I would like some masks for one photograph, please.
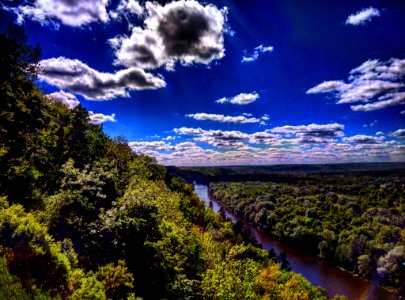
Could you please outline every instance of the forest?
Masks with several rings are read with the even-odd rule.
[[[334,265],[341,267],[380,284],[398,288],[404,286],[405,274],[405,191],[404,187],[405,175],[404,171],[397,170],[388,173],[346,172],[331,174],[325,173],[319,174],[300,172],[290,173],[288,177],[284,174],[280,174],[277,181],[223,182],[211,183],[209,189],[210,196],[235,213],[240,218],[282,241],[300,248],[308,254],[317,255]]]
[[[0,299],[328,299],[326,291],[312,285],[300,275],[283,269],[268,252],[251,243],[249,235],[203,205],[186,182],[169,174],[166,169],[150,157],[133,153],[124,137],[110,138],[103,132],[102,127],[89,123],[89,113],[82,105],[69,109],[61,103],[46,96],[36,85],[36,75],[41,71],[39,66],[40,48],[27,45],[23,29],[13,26],[0,36]]]

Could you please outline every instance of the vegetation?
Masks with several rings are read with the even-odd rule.
[[[377,163],[350,163],[328,164],[298,164],[290,165],[286,164],[282,165],[237,166],[207,167],[180,167],[168,166],[168,172],[173,175],[181,177],[190,182],[196,181],[202,183],[208,184],[212,182],[228,182],[265,181],[289,183],[296,183],[302,179],[302,175],[309,174],[319,174],[334,175],[339,174],[354,173],[358,175],[384,176],[391,175],[400,175],[404,173],[405,167],[405,162],[385,162]]]
[[[252,245],[245,234],[210,209],[205,209],[203,204],[192,191],[191,186],[179,179],[169,176],[165,168],[157,164],[153,158],[132,153],[124,138],[111,139],[103,133],[102,128],[88,123],[88,112],[81,105],[71,110],[60,103],[44,96],[35,85],[34,80],[38,71],[39,50],[26,45],[21,29],[13,27],[8,33],[0,35],[0,149],[0,299],[7,299],[156,299],[327,299],[326,291],[312,286],[301,276],[280,268],[266,251]]]
[[[332,263],[379,283],[397,287],[405,282],[405,204],[404,175],[399,173],[395,175],[375,176],[345,172],[345,175],[321,174],[295,174],[296,183],[270,182],[212,183],[209,190],[211,196],[244,220],[255,225],[282,241],[292,244],[309,253],[318,255]]]

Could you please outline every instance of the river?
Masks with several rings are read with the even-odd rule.
[[[317,256],[309,256],[292,247],[278,241],[249,224],[244,225],[251,229],[259,243],[261,243],[264,249],[268,250],[273,249],[277,254],[283,251],[287,253],[287,258],[293,271],[301,274],[315,286],[320,286],[328,291],[328,295],[332,297],[336,294],[343,295],[353,300],[390,300],[398,299],[395,295],[387,290],[377,286],[370,282],[362,279],[350,273],[328,264]],[[218,212],[221,207],[221,203],[209,198],[207,185],[194,184],[194,191],[205,204],[208,207],[211,200],[213,211]],[[225,208],[226,216],[231,219],[234,223],[241,219],[226,209]]]

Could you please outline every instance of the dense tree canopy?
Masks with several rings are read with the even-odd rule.
[[[233,211],[244,220],[255,225],[283,241],[293,244],[311,254],[316,254],[332,263],[370,279],[393,286],[399,286],[405,282],[405,251],[405,195],[403,184],[405,178],[401,175],[364,175],[347,172],[343,175],[295,174],[296,179],[295,183],[270,182],[214,183],[209,186],[211,196]]]

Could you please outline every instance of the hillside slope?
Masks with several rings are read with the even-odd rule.
[[[0,35],[0,158],[0,299],[46,299],[50,298],[87,299],[199,299],[327,299],[326,291],[312,286],[301,276],[281,269],[264,250],[252,245],[248,233],[239,231],[211,210],[205,209],[188,184],[167,174],[166,169],[150,157],[132,153],[124,138],[111,139],[103,133],[102,128],[89,123],[87,110],[80,106],[70,110],[60,103],[44,96],[34,84],[38,69],[39,50],[25,44],[24,35],[20,28],[11,28],[8,33]]]

